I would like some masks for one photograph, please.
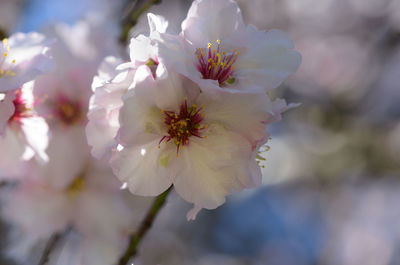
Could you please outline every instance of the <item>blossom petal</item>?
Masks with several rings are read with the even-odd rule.
[[[231,130],[239,133],[250,140],[254,144],[264,138],[266,133],[266,123],[270,115],[269,112],[273,105],[267,94],[263,93],[237,93],[221,90],[212,92],[210,91],[206,91],[199,96],[199,102],[204,103],[205,122],[222,124]]]
[[[240,37],[243,39],[252,40],[247,42],[246,52],[241,55],[236,63],[236,69],[237,81],[242,83],[237,86],[246,86],[253,84],[264,87],[267,90],[275,88],[281,84],[286,78],[297,70],[301,62],[301,54],[293,50],[294,46],[292,41],[283,31],[277,30],[271,30],[267,32],[259,31],[253,26],[249,25],[246,29],[245,36]]]
[[[225,197],[234,190],[240,191],[247,186],[251,179],[249,168],[249,160],[251,156],[251,146],[249,142],[239,135],[217,126],[208,135],[207,139],[192,139],[188,146],[180,150],[179,156],[175,162],[176,171],[177,173],[173,180],[174,186],[178,194],[187,201],[193,203],[197,206],[202,208],[213,209],[219,206],[225,202]]]
[[[134,194],[145,196],[154,196],[158,195],[167,189],[172,183],[168,176],[166,168],[160,162],[162,155],[158,146],[158,141],[156,140],[147,144],[124,148],[122,151],[116,151],[113,155],[110,162],[112,166],[115,175],[123,182],[127,182],[130,191]]]
[[[234,32],[238,30],[244,29],[244,25],[241,12],[236,2],[231,0],[195,0],[188,12],[188,17],[182,22],[182,31],[183,37],[191,42],[196,46],[200,48],[203,47],[207,47],[208,42],[214,42],[219,39],[229,36]]]

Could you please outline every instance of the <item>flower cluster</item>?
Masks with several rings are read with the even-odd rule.
[[[134,196],[126,196],[122,187],[127,187],[132,194],[144,196],[158,196],[171,187],[185,200],[195,205],[186,218],[193,220],[201,208],[213,209],[223,204],[230,193],[261,185],[263,153],[269,137],[269,124],[279,120],[282,112],[293,106],[278,98],[272,98],[269,93],[299,68],[301,58],[288,36],[279,30],[260,31],[251,25],[245,26],[238,4],[232,0],[195,0],[190,9],[179,34],[173,34],[164,18],[148,13],[150,33],[132,38],[129,46],[130,60],[118,58],[122,51],[115,38],[111,38],[100,20],[82,21],[73,26],[58,24],[48,28],[44,33],[15,34],[0,43],[0,143],[4,150],[0,154],[0,182],[13,184],[1,193],[3,218],[12,225],[7,253],[17,260],[27,263],[30,252],[55,235],[65,235],[66,246],[78,242],[79,249],[71,259],[77,264],[113,265],[120,255],[131,231],[135,217],[128,205]]]
[[[2,148],[8,152],[0,152],[0,180],[4,179],[17,177],[23,166],[20,161],[23,160],[28,160],[34,157],[39,161],[46,162],[48,158],[45,152],[48,142],[48,127],[46,122],[43,117],[39,116],[34,109],[35,101],[32,93],[35,79],[38,75],[48,71],[54,66],[49,51],[49,47],[52,41],[46,39],[44,35],[36,33],[26,34],[18,33],[13,35],[8,39],[4,39],[0,45],[0,141]]]
[[[115,175],[126,184],[133,194],[156,197],[172,185],[178,194],[187,201],[194,204],[194,208],[188,214],[188,219],[194,219],[200,208],[213,209],[224,203],[226,196],[232,192],[259,186],[261,182],[260,162],[264,159],[259,152],[269,139],[268,128],[269,124],[280,119],[281,113],[290,107],[281,99],[271,99],[268,92],[277,87],[291,74],[297,70],[301,60],[300,54],[294,50],[294,45],[286,34],[278,30],[260,31],[253,26],[244,24],[240,10],[236,2],[231,0],[195,0],[192,5],[178,35],[168,32],[168,22],[161,17],[151,14],[147,15],[151,32],[148,36],[140,35],[130,41],[130,62],[112,68],[119,60],[111,57],[105,61],[92,85],[93,91],[88,112],[87,139],[92,148],[92,153],[95,157],[109,161]]]
[[[115,262],[123,249],[131,229],[133,215],[121,190],[119,181],[112,177],[112,170],[91,156],[85,133],[86,117],[93,78],[102,60],[106,55],[119,53],[118,45],[105,41],[99,45],[99,40],[105,38],[102,25],[95,21],[82,21],[73,26],[57,24],[47,30],[44,34],[32,33],[27,35],[17,34],[2,42],[2,51],[0,85],[2,99],[0,103],[1,123],[0,140],[3,150],[0,154],[0,180],[9,183],[16,183],[0,193],[3,202],[2,217],[13,226],[9,236],[11,241],[7,250],[8,255],[24,264],[31,259],[31,251],[45,242],[55,234],[68,234],[66,244],[74,238],[80,246],[78,252],[73,252],[78,263],[87,264],[111,264]]]

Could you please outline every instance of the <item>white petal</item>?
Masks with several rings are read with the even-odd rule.
[[[197,215],[202,208],[197,206],[194,206],[187,214],[186,216],[188,221],[192,221],[195,220]]]
[[[281,84],[286,78],[297,70],[301,62],[301,54],[293,50],[294,46],[293,43],[286,33],[279,30],[271,30],[267,32],[259,31],[253,26],[249,25],[246,30],[245,34],[242,38],[247,40],[246,52],[242,53],[235,64],[236,68],[235,74],[238,82],[243,82],[238,86],[248,86],[249,84],[253,84],[264,87],[266,90],[275,88]]]
[[[163,33],[165,33],[167,29],[168,25],[168,22],[164,17],[150,13],[148,13],[147,16],[150,29],[150,36],[156,32]]]
[[[219,39],[222,39],[236,32],[244,29],[244,25],[241,12],[236,2],[231,0],[221,0],[217,1],[213,0],[195,0],[189,10],[187,18],[182,22],[182,31],[184,38],[190,41],[198,48],[205,48],[209,42],[214,42]]]
[[[231,132],[220,127],[211,128],[207,135],[207,139],[196,139],[192,137],[189,145],[179,150],[179,156],[171,167],[176,167],[177,174],[173,180],[174,187],[179,195],[183,197],[186,201],[190,202],[201,208],[214,209],[225,202],[225,197],[234,190],[239,191],[248,186],[252,181],[251,173],[249,169],[249,162],[251,158],[251,151],[252,147],[248,141],[239,135]]]
[[[167,170],[164,164],[159,160],[163,158],[163,154],[158,147],[158,139],[147,144],[130,147],[125,147],[121,152],[116,151],[113,155],[110,162],[113,168],[114,174],[123,182],[127,182],[130,191],[134,194],[146,196],[155,196],[160,194],[164,191],[171,185],[171,181],[168,177]]]
[[[9,92],[5,94],[0,94],[0,96],[4,96],[0,101],[0,135],[2,135],[8,122],[9,118],[13,115],[15,108],[13,102],[13,101],[15,97],[15,93],[13,92]]]
[[[48,144],[48,126],[44,119],[40,117],[28,117],[30,118],[25,118],[21,120],[21,129],[24,135],[27,144],[27,148],[32,150],[32,152],[35,156],[35,157],[39,162],[44,163],[48,161],[48,157],[46,151]]]
[[[259,141],[265,137],[266,131],[266,124],[270,115],[269,113],[273,105],[268,96],[264,93],[237,93],[226,91],[204,91],[199,97],[198,101],[204,104],[204,112],[206,115],[204,122],[206,123],[217,123],[222,124],[231,130],[239,133],[250,140],[255,145]]]
[[[13,177],[19,174],[22,169],[22,157],[24,153],[25,149],[25,143],[22,138],[19,132],[7,127],[3,135],[0,135],[0,144],[5,151],[0,152],[0,177],[1,179]]]

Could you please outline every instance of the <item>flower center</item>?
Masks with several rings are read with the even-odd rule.
[[[21,89],[20,89],[15,92],[16,96],[14,100],[13,99],[13,104],[15,109],[13,115],[9,118],[9,122],[17,121],[17,122],[21,121],[21,119],[33,116],[33,112],[32,108],[29,107],[25,99],[23,98]]]
[[[146,63],[147,67],[148,66],[152,73],[154,80],[156,77],[156,71],[159,63],[157,62],[159,61],[156,61],[150,58]]]
[[[61,98],[56,105],[55,111],[55,115],[59,121],[66,125],[73,125],[78,123],[82,120],[83,116],[83,114],[81,106],[79,102],[75,102],[68,100],[70,99]]]
[[[82,176],[78,176],[78,177],[74,179],[74,180],[67,189],[68,194],[72,195],[76,195],[84,189],[86,184],[85,185],[85,180]]]
[[[6,69],[2,67],[5,67],[3,66],[6,60],[9,55],[10,49],[11,49],[9,45],[8,46],[8,41],[7,39],[3,39],[2,44],[0,47],[1,54],[0,55],[0,78],[5,77],[12,77],[16,75],[17,74],[10,69]],[[12,64],[15,64],[16,60],[12,60]]]
[[[231,53],[226,53],[225,51],[221,51],[220,46],[220,40],[216,40],[216,44],[208,43],[207,49],[202,48],[198,48],[196,51],[198,61],[196,65],[197,69],[202,75],[204,79],[218,80],[220,86],[225,84],[225,82],[231,84],[236,80],[231,76],[233,76],[235,68],[234,64],[240,54],[235,48]]]
[[[180,106],[179,113],[171,111],[161,110],[164,115],[164,122],[168,127],[168,135],[162,137],[159,143],[163,142],[167,143],[173,140],[177,147],[177,156],[180,147],[184,148],[184,146],[189,144],[189,137],[194,136],[200,138],[207,138],[207,136],[201,136],[201,131],[209,127],[206,125],[202,125],[202,121],[204,120],[205,114],[200,112],[203,110],[203,106],[199,107],[195,104],[193,104],[189,107],[187,103],[187,97],[184,101]]]

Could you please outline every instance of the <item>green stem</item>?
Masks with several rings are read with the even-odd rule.
[[[137,232],[131,235],[129,242],[129,244],[124,253],[120,259],[118,265],[126,265],[132,257],[133,257],[137,254],[138,248],[142,240],[151,227],[155,219],[165,203],[168,195],[172,191],[172,186],[160,195],[154,200],[145,217],[142,221]]]
[[[144,3],[136,10],[134,9],[122,26],[123,27],[121,33],[120,40],[122,43],[126,43],[128,39],[130,30],[137,22],[140,16],[149,9],[152,5],[161,3],[161,0],[149,0]]]

